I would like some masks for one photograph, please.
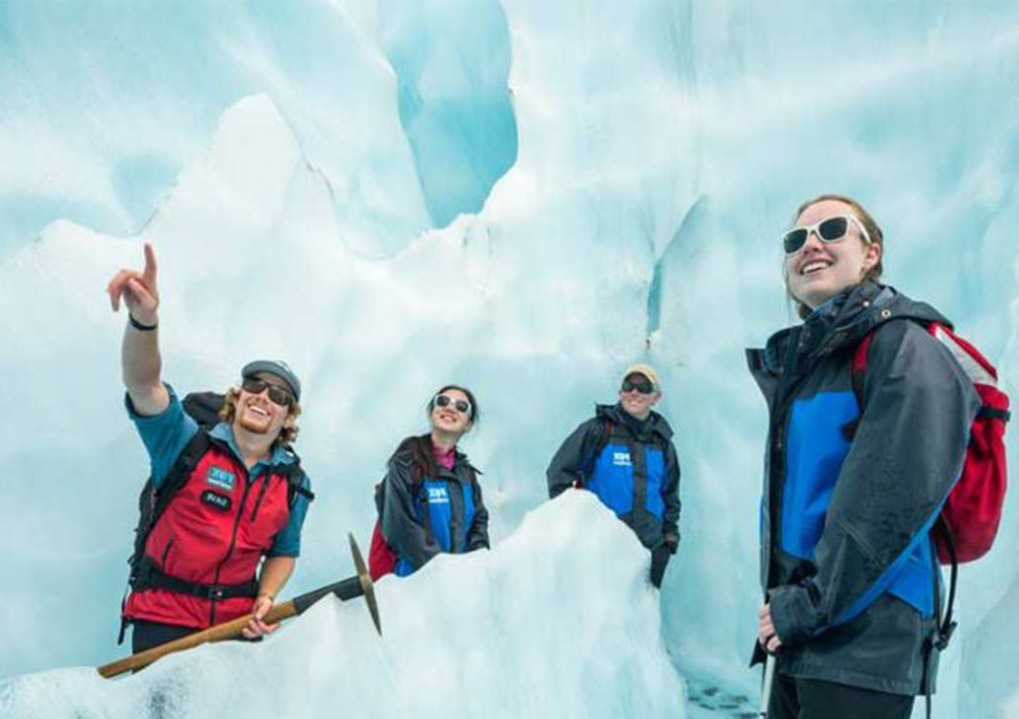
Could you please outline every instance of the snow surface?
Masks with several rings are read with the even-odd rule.
[[[427,396],[446,381],[464,382],[478,394],[483,419],[463,446],[482,470],[494,541],[501,546],[545,498],[544,468],[561,440],[600,401],[611,401],[621,368],[643,358],[659,365],[683,469],[683,543],[661,591],[661,631],[673,665],[691,684],[756,697],[759,674],[746,668],[758,608],[756,524],[766,414],[741,353],[793,319],[781,286],[779,236],[798,201],[831,189],[860,197],[885,228],[887,281],[939,307],[996,362],[1012,395],[1019,372],[1019,22],[1019,4],[933,2],[449,2],[188,3],[0,2],[0,391],[2,552],[0,672],[17,701],[31,702],[31,687],[79,686],[79,670],[18,676],[62,666],[97,665],[112,660],[136,498],[147,460],[121,404],[118,353],[124,317],[111,315],[102,290],[116,268],[140,264],[142,240],[154,240],[161,271],[161,337],[166,378],[180,391],[227,387],[251,356],[285,356],[307,387],[299,449],[319,494],[305,528],[302,557],[287,593],[306,591],[352,572],[343,537],[352,530],[365,546],[375,516],[370,492],[399,438],[424,429]],[[936,716],[965,719],[1019,717],[1019,578],[1017,494],[1011,493],[998,545],[988,558],[962,571],[958,632],[941,666]],[[65,695],[86,716],[110,697],[111,707],[141,707],[150,681],[140,678]],[[205,697],[203,661],[249,647],[201,649],[196,660],[167,662],[187,696]],[[251,655],[330,630],[314,622],[345,624],[348,608],[324,607]],[[471,658],[442,654],[452,683],[495,660],[519,673],[534,670],[534,655]],[[647,615],[642,603],[607,582],[588,588],[598,614]],[[554,715],[589,688],[576,672],[540,698]],[[623,692],[621,716],[661,716],[676,693],[643,699]],[[419,671],[394,662],[380,672],[392,686],[414,685]],[[473,565],[473,558],[422,573],[420,593],[443,592],[425,579]],[[331,682],[345,660],[327,652],[316,668]],[[622,657],[612,668],[628,688],[665,679],[628,677]],[[645,642],[640,662],[657,673],[661,657]],[[563,604],[552,619],[569,628],[576,606]],[[551,557],[568,577],[591,567]],[[498,588],[478,585],[469,597],[501,597]],[[626,564],[624,541],[604,561]],[[356,655],[372,652],[367,634]]]
[[[347,717],[433,716],[521,719],[557,716],[615,719],[621,716],[667,716],[682,719],[684,686],[671,664],[661,639],[658,594],[648,582],[649,556],[630,531],[588,492],[572,491],[529,514],[514,533],[492,550],[456,556],[443,555],[407,580],[386,576],[375,586],[384,630],[380,640],[361,599],[343,603],[329,596],[260,645],[233,643],[209,645],[161,660],[147,670],[120,681],[102,680],[91,667],[22,676],[0,692],[0,716],[24,719],[97,719],[163,717],[182,719],[235,716],[255,718],[332,716],[340,706]]]

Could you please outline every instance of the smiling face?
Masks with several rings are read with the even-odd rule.
[[[624,379],[623,387],[619,392],[620,404],[624,411],[635,418],[642,421],[649,416],[652,408],[661,397],[661,393],[654,390],[651,380],[642,374],[634,373]],[[650,390],[650,392],[644,392],[640,390]]]
[[[871,268],[876,266],[881,257],[881,245],[866,242],[857,222],[849,222],[845,238],[832,242],[824,242],[812,231],[802,246],[795,252],[786,256],[785,272],[787,284],[791,295],[812,310],[846,289],[859,283]],[[843,201],[825,199],[806,207],[796,220],[794,227],[808,227],[829,217],[849,215],[856,218],[853,208]]]
[[[432,428],[449,436],[458,438],[468,431],[472,425],[470,399],[463,391],[453,388],[448,388],[440,393],[433,399],[431,412],[429,417]],[[449,400],[441,400],[442,396]]]
[[[242,430],[253,434],[267,436],[275,440],[286,424],[290,414],[289,407],[277,404],[269,399],[269,386],[256,393],[241,388],[236,404],[236,410],[233,424],[235,432]],[[254,377],[268,384],[288,390],[286,383],[280,378],[269,373],[261,372]]]

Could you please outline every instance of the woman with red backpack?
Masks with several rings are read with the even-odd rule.
[[[760,612],[755,662],[774,653],[775,670],[767,716],[771,719],[909,718],[915,695],[934,690],[942,583],[931,530],[963,469],[970,431],[982,403],[972,382],[948,348],[927,327],[952,325],[934,309],[881,284],[883,235],[875,221],[855,200],[826,194],[801,205],[783,239],[785,284],[804,322],[773,334],[764,349],[747,351],[750,369],[767,399],[770,417],[761,512],[761,579],[766,601]],[[865,372],[852,370],[866,337]]]
[[[389,460],[387,473],[375,496],[381,518],[372,541],[371,561],[372,578],[391,572],[401,577],[411,574],[441,552],[462,553],[489,547],[487,526],[488,516],[477,477],[480,473],[457,448],[457,443],[477,422],[479,415],[477,402],[471,390],[455,385],[446,385],[431,397],[427,405],[430,433],[404,439]]]

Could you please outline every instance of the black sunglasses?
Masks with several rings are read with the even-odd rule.
[[[290,407],[294,400],[293,396],[287,389],[260,379],[249,377],[242,380],[242,389],[252,394],[260,394],[268,388],[268,398],[275,404],[282,407]]]
[[[794,254],[803,246],[812,232],[823,242],[828,243],[838,242],[847,236],[850,221],[857,225],[865,242],[871,245],[871,240],[865,227],[851,215],[845,215],[826,218],[810,226],[794,228],[786,232],[783,236],[783,244],[786,254]]]
[[[639,379],[633,380],[625,378],[621,386],[621,391],[627,393],[636,390],[638,393],[647,395],[654,393],[654,386],[648,379]]]
[[[471,405],[466,399],[455,399],[443,394],[439,394],[434,399],[434,405],[441,408],[447,407],[451,405],[460,413],[470,415]]]

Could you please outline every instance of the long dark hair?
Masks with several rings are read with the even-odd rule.
[[[426,478],[438,476],[438,465],[434,455],[433,444],[430,433],[425,435],[407,437],[401,441],[390,460],[391,461],[399,456],[409,456],[412,476],[415,483],[422,483]]]

